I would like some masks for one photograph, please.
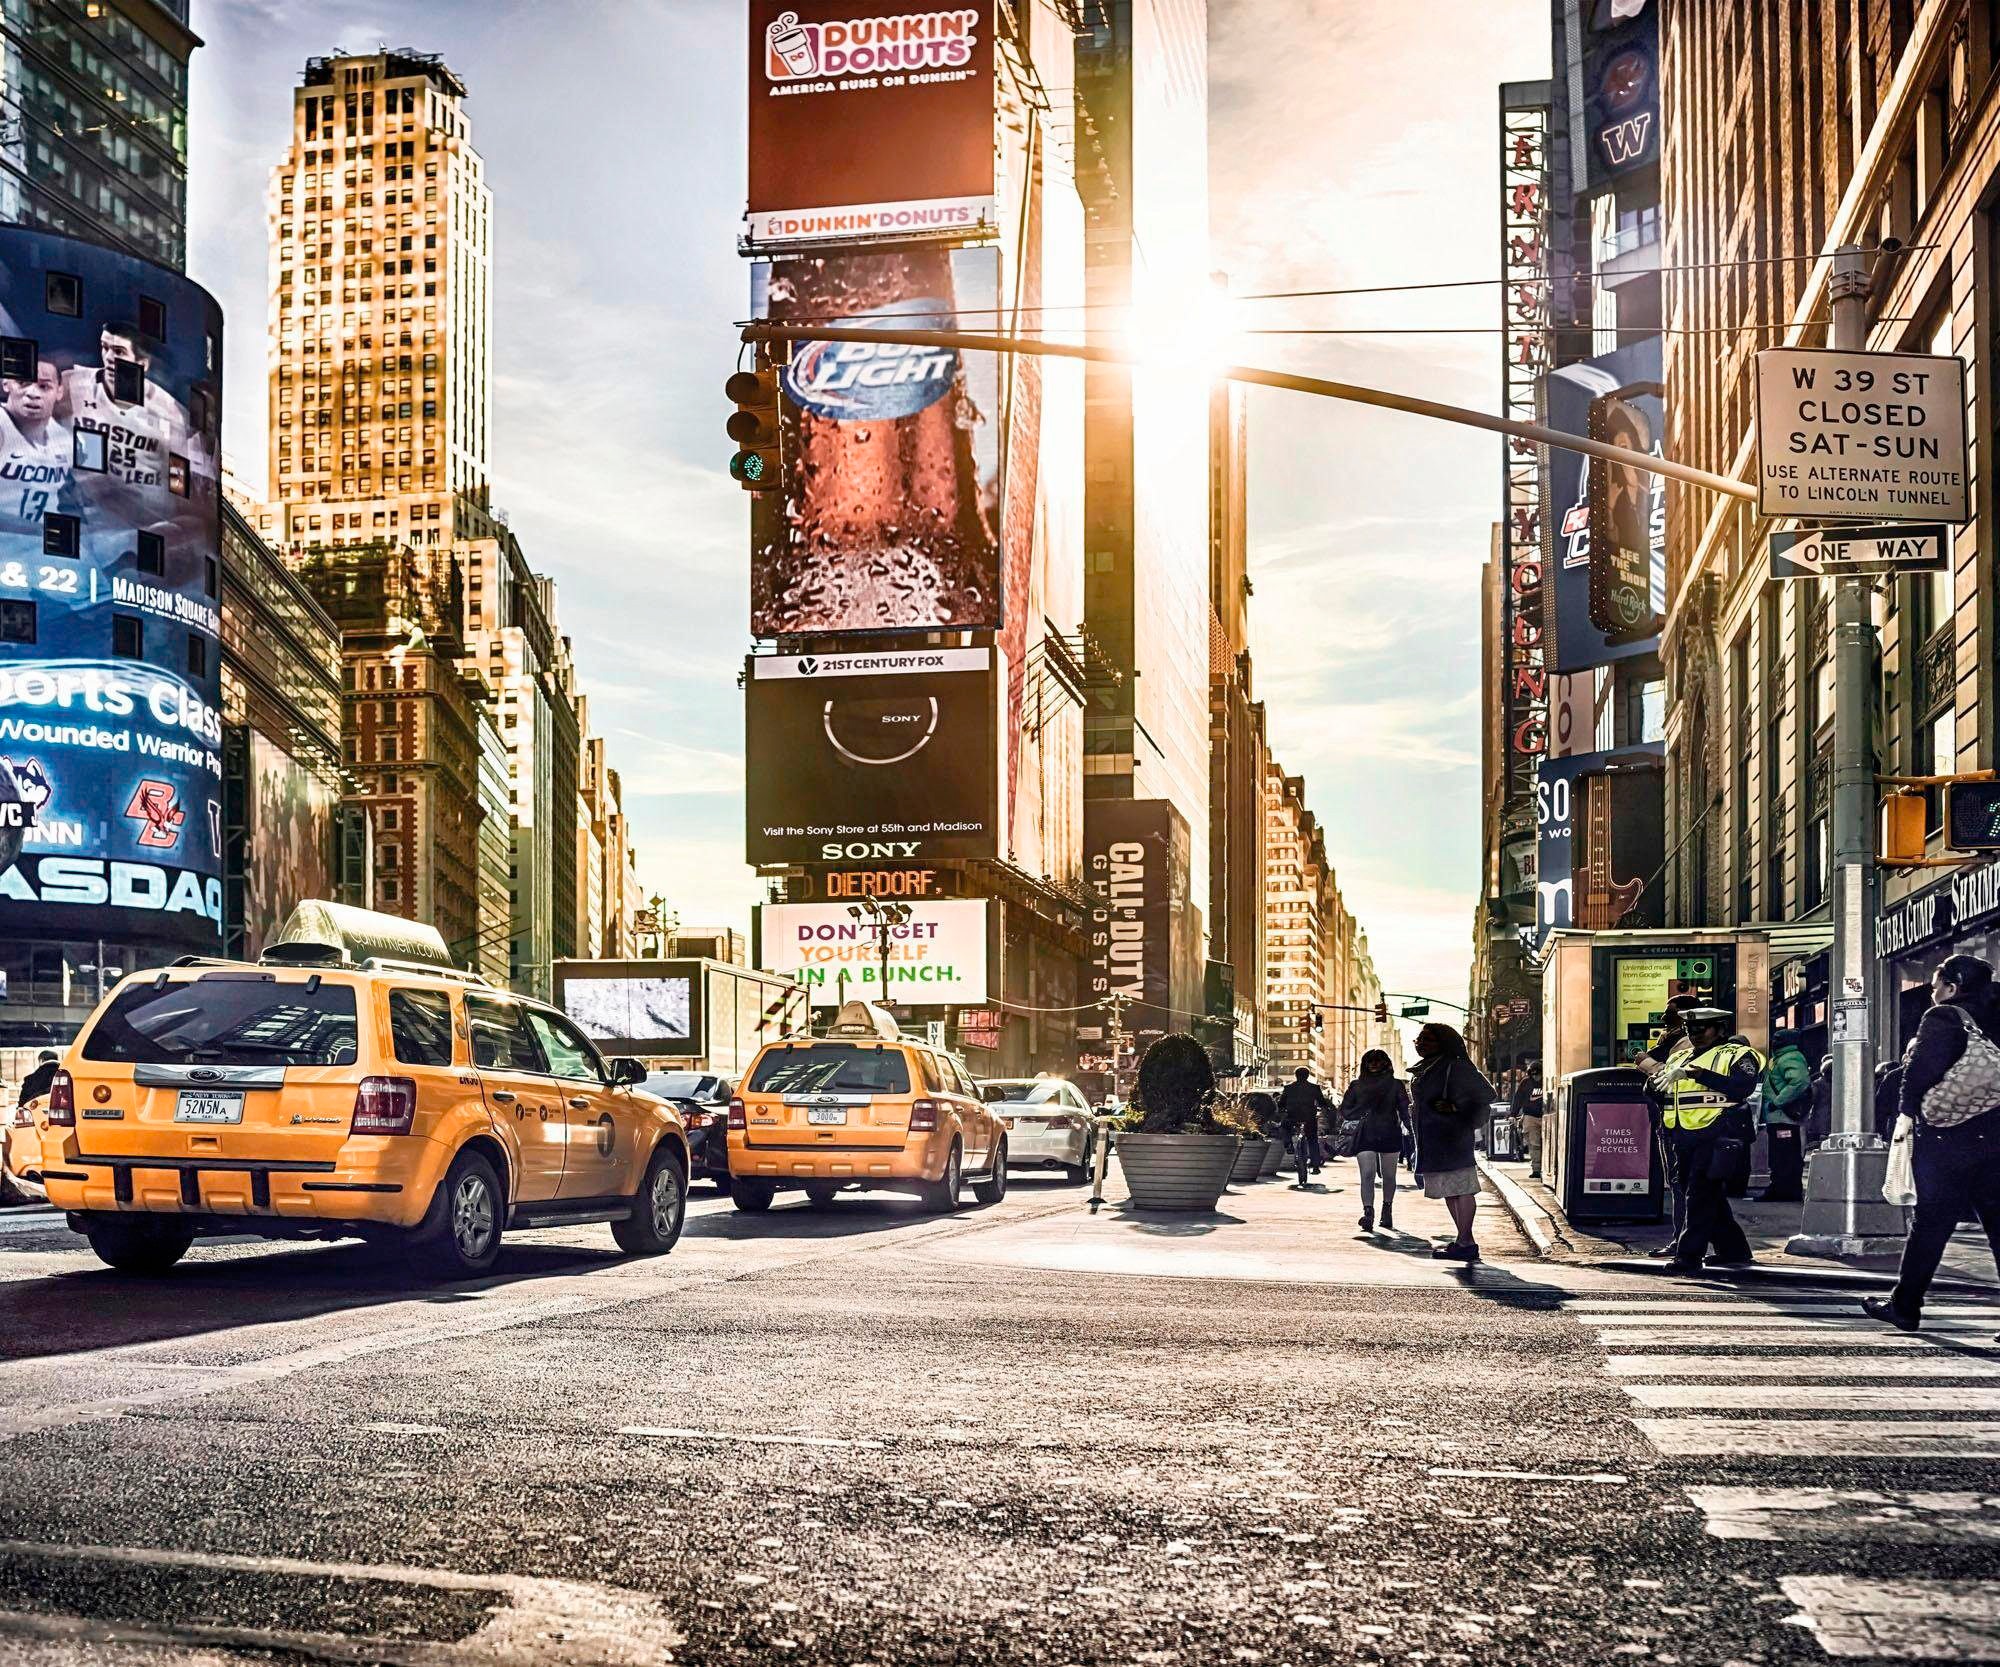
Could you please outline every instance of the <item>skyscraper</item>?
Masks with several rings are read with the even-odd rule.
[[[287,507],[284,543],[356,543],[384,535],[426,545],[487,533],[490,384],[490,197],[464,109],[465,84],[436,55],[386,50],[369,56],[313,58],[295,92],[291,151],[273,170],[270,187],[271,267],[270,495]],[[301,538],[301,532],[349,532],[354,538]],[[329,525],[315,524],[326,504],[339,504]]]
[[[181,270],[186,256],[187,73],[190,55],[202,42],[187,26],[187,0],[94,0],[86,5],[51,0],[7,0],[0,8],[0,219],[97,242]]]

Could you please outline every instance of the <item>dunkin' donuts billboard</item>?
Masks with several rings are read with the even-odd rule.
[[[747,246],[761,248],[827,240],[969,234],[992,222],[994,214],[995,75],[992,0],[957,7],[892,0],[751,0],[749,37]]]
[[[999,372],[996,354],[904,345],[822,341],[798,343],[783,376],[786,475],[783,511],[755,515],[751,572],[752,634],[763,638],[860,631],[995,629],[1001,626]],[[797,257],[753,267],[753,313],[776,322],[906,326],[912,329],[982,328],[998,316],[999,256],[996,248],[949,248],[932,243],[889,251]]]

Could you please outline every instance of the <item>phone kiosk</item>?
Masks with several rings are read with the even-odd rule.
[[[1653,929],[1618,932],[1559,931],[1550,937],[1543,969],[1544,1085],[1548,1108],[1544,1129],[1544,1169],[1566,1215],[1575,1220],[1658,1220],[1663,1212],[1663,1177],[1647,1094],[1648,1078],[1633,1062],[1658,1046],[1668,1002],[1678,996],[1733,1010],[1736,1030],[1764,1055],[1769,1051],[1769,943],[1761,932],[1730,930]]]

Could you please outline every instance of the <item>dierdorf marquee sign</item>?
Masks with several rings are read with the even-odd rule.
[[[2000,915],[2000,862],[1988,862],[1918,891],[1883,910],[1876,921],[1875,948],[1879,958],[1896,959],[1950,938],[1991,915]]]

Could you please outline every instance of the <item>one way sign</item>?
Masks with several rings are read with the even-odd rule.
[[[1941,522],[1874,528],[1830,528],[1788,533],[1774,533],[1771,538],[1771,574],[1774,579],[1881,573],[1945,571],[1951,554],[1949,528]]]

